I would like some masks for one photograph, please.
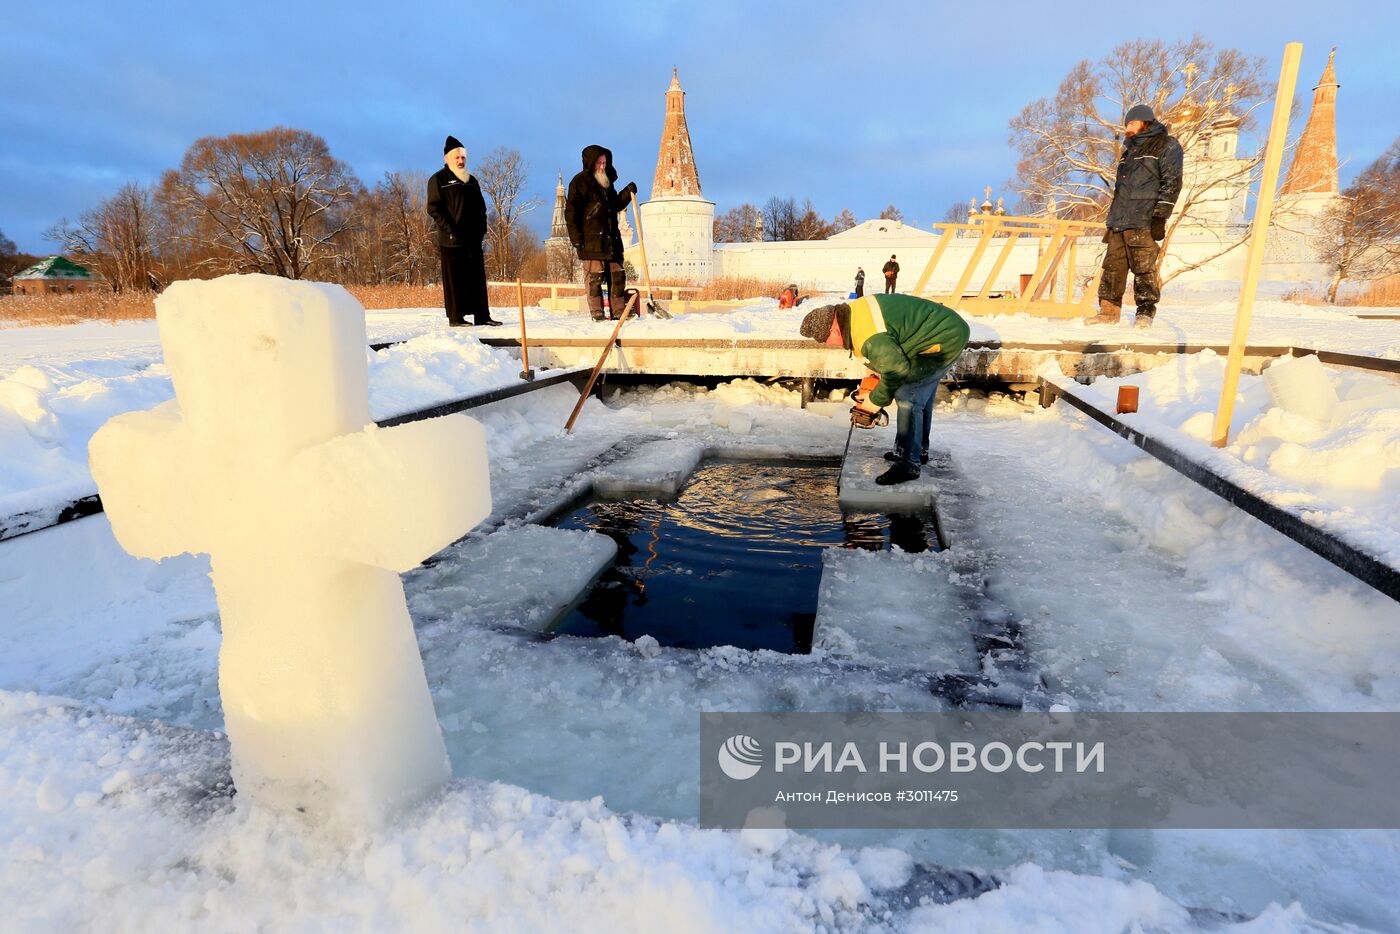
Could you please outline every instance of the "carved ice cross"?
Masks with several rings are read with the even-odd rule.
[[[341,287],[255,276],[228,276],[212,281],[175,283],[156,301],[159,329],[177,400],[113,418],[91,440],[90,461],[112,529],[125,549],[148,559],[208,552],[222,624],[219,684],[237,791],[262,804],[357,823],[372,823],[438,785],[450,772],[399,576],[479,523],[491,510],[484,428],[461,414],[385,429],[375,427],[370,416],[364,313]]]

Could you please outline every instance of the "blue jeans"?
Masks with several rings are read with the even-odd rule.
[[[917,472],[922,458],[928,453],[931,417],[936,393],[941,381],[952,365],[920,379],[904,383],[896,390],[894,397],[897,407],[897,428],[895,452],[903,461]]]

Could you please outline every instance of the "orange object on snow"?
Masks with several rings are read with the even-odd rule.
[[[1139,386],[1121,386],[1118,393],[1116,409],[1118,414],[1134,413],[1138,412],[1139,396]]]

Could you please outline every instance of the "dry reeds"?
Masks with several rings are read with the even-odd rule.
[[[1369,282],[1365,288],[1347,297],[1346,304],[1365,306],[1386,307],[1400,306],[1400,275],[1393,275],[1388,277]]]
[[[715,279],[702,287],[700,292],[694,297],[700,300],[722,300],[764,298],[776,298],[791,282],[782,280],[760,278],[755,276],[728,276]],[[811,290],[806,286],[799,283],[801,291],[805,293]]]
[[[59,326],[91,321],[114,322],[154,318],[153,294],[148,292],[114,292],[102,290],[75,293],[61,293],[38,295],[14,295],[0,296],[0,327],[23,326]]]

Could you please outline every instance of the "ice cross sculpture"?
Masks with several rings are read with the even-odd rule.
[[[219,683],[236,789],[255,802],[335,820],[374,824],[446,779],[448,764],[399,576],[467,531],[491,511],[484,428],[466,415],[452,415],[387,429],[374,427],[369,411],[365,312],[342,287],[257,275],[175,283],[156,301],[159,332],[177,398],[153,409],[114,416],[90,441],[90,463],[112,528],[123,548],[140,557],[161,558],[187,552],[209,554],[222,625]]]

